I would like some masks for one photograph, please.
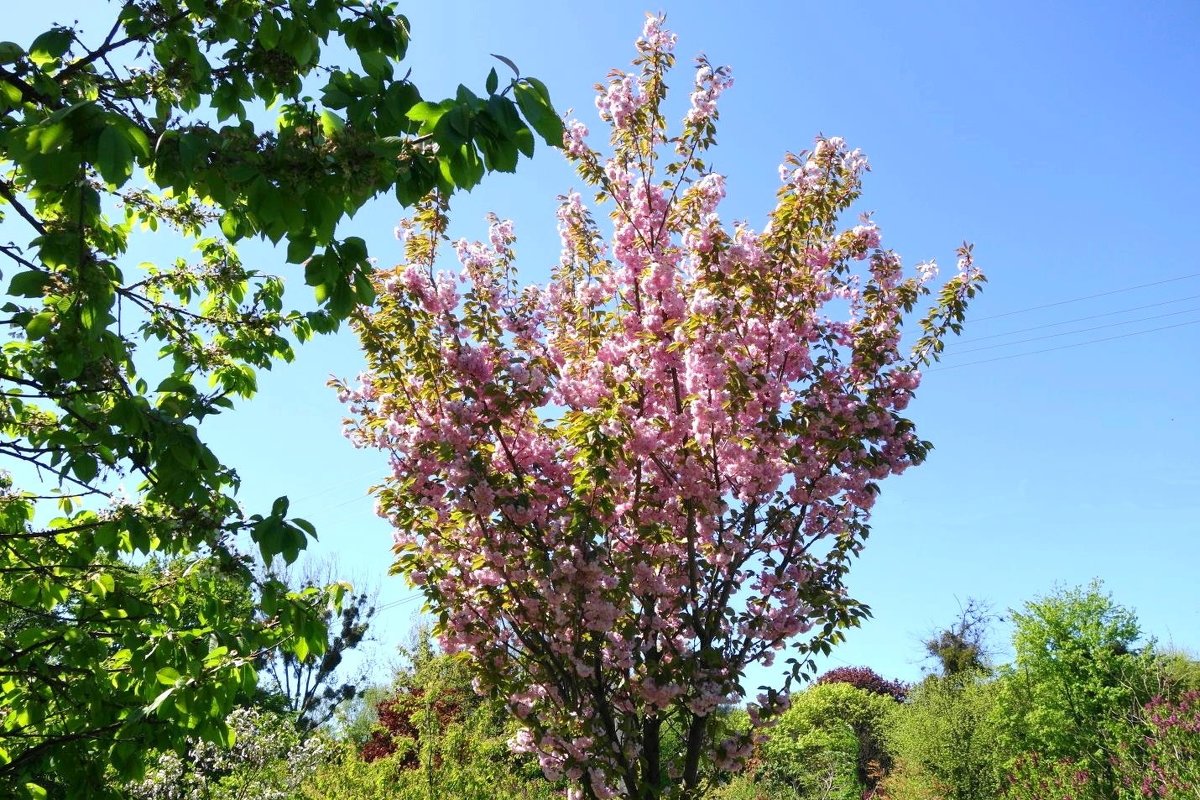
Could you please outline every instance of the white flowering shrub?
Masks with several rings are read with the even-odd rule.
[[[192,742],[185,759],[172,752],[162,753],[143,779],[128,785],[125,789],[132,800],[291,800],[299,795],[302,785],[331,753],[333,745],[325,735],[302,736],[290,715],[246,707],[234,710],[225,720],[235,736],[231,747],[200,741]]]

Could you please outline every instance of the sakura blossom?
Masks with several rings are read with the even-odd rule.
[[[913,309],[931,293],[932,261],[908,274],[870,218],[847,230],[838,219],[859,198],[867,160],[840,139],[819,137],[809,151],[784,158],[776,207],[761,230],[721,218],[726,182],[700,160],[714,143],[718,95],[730,86],[729,70],[700,61],[682,129],[672,136],[660,114],[676,41],[653,17],[638,41],[634,72],[613,74],[598,90],[597,108],[612,130],[608,155],[590,148],[583,124],[568,122],[564,150],[582,179],[608,201],[603,227],[578,192],[563,195],[558,214],[561,256],[548,286],[521,288],[516,274],[513,225],[493,217],[486,239],[456,243],[459,271],[435,268],[449,222],[444,201],[432,197],[407,226],[405,262],[377,272],[380,300],[355,323],[371,368],[357,383],[337,384],[350,415],[346,432],[355,445],[387,452],[391,470],[377,492],[378,509],[394,526],[395,569],[425,593],[443,647],[470,660],[481,690],[503,696],[526,727],[511,742],[516,750],[537,754],[548,777],[568,777],[574,798],[696,797],[703,783],[702,762],[733,770],[744,764],[765,725],[787,708],[790,684],[813,673],[813,654],[825,651],[866,613],[844,583],[852,560],[863,548],[882,480],[921,463],[931,447],[903,414],[948,332],[956,332],[983,278],[964,245],[956,272],[918,320]],[[787,655],[781,686],[748,699],[745,671]],[[719,708],[745,704],[753,724],[747,733],[721,730]],[[662,748],[668,728],[680,734],[681,752]]]

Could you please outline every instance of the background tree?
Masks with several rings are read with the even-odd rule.
[[[934,660],[942,676],[969,675],[990,669],[990,655],[987,642],[991,623],[999,619],[991,610],[987,603],[976,598],[968,598],[966,605],[960,607],[958,619],[951,625],[922,642],[927,655]]]
[[[1163,691],[1165,695],[1175,698],[1187,692],[1200,691],[1200,660],[1193,652],[1183,649],[1169,647],[1156,650]]]
[[[302,730],[310,731],[330,721],[343,704],[353,700],[368,684],[372,665],[360,647],[370,636],[370,623],[375,613],[377,591],[371,588],[347,591],[340,609],[326,608],[323,621],[328,631],[328,641],[322,652],[311,652],[302,660],[293,650],[279,649],[271,654],[264,669],[271,689],[285,699],[287,708],[296,714],[296,721]],[[297,592],[334,584],[341,574],[336,560],[329,559],[316,564],[305,561],[296,562],[302,569],[292,569],[285,565],[273,564],[270,573]],[[354,664],[348,664],[345,657],[353,652],[358,657]]]
[[[843,666],[829,671],[821,675],[817,680],[817,684],[844,683],[869,693],[887,696],[898,702],[902,702],[906,699],[909,687],[904,683],[898,680],[887,680],[868,667]]]
[[[406,264],[379,272],[380,309],[357,320],[371,369],[358,386],[339,386],[355,418],[355,443],[390,451],[393,466],[378,503],[396,528],[397,569],[425,591],[447,650],[467,652],[482,689],[506,699],[527,728],[515,744],[539,756],[549,776],[566,776],[583,797],[697,796],[706,758],[725,770],[751,754],[753,733],[714,737],[719,707],[744,701],[743,672],[795,644],[790,676],[808,674],[812,652],[827,650],[868,611],[845,592],[844,576],[864,541],[880,480],[923,460],[929,448],[902,414],[921,378],[918,368],[935,357],[982,279],[964,246],[957,273],[944,287],[911,353],[900,352],[901,324],[928,291],[931,264],[909,278],[870,222],[841,231],[837,217],[858,198],[865,159],[838,139],[818,139],[812,152],[785,159],[777,205],[764,231],[723,227],[717,212],[725,182],[702,161],[714,141],[716,97],[730,84],[728,72],[701,60],[681,133],[669,135],[662,111],[674,39],[651,17],[639,39],[635,74],[614,74],[597,102],[611,129],[612,156],[604,160],[586,144],[583,125],[569,124],[564,146],[584,179],[611,203],[610,245],[578,195],[565,196],[559,213],[564,252],[548,288],[516,289],[510,224],[494,219],[487,243],[458,242],[461,277],[434,267],[447,224],[444,205],[432,202],[419,212],[407,240]],[[748,704],[754,726],[785,706],[772,690]],[[684,745],[676,755],[661,746],[672,729]]]
[[[791,707],[780,718],[761,748],[755,778],[768,794],[837,800],[857,800],[870,794],[892,763],[884,739],[885,727],[896,703],[889,695],[867,692],[843,681],[815,685],[793,697]]]
[[[193,739],[183,754],[170,751],[160,752],[143,777],[124,786],[122,796],[134,800],[241,800],[245,798],[288,800],[301,796],[302,788],[310,782],[320,766],[336,749],[335,743],[326,736],[303,736],[295,723],[294,715],[245,705],[232,711],[226,721],[235,734],[232,746]]]
[[[1005,763],[1004,751],[997,747],[994,716],[997,688],[984,672],[959,672],[946,675],[931,675],[911,689],[907,703],[893,711],[888,720],[886,737],[887,747],[894,759],[894,772],[883,784],[885,794],[898,800],[915,800],[922,797],[935,797],[944,800],[981,800],[998,796]]]
[[[1200,784],[1200,690],[1190,690],[1175,698],[1157,696],[1142,706],[1136,718],[1130,722],[1115,752],[1111,756],[1118,778],[1118,788],[1124,796],[1176,800],[1194,797]]]
[[[401,651],[408,663],[397,675],[393,686],[378,703],[373,732],[355,753],[349,746],[313,778],[308,796],[315,798],[380,798],[400,798],[418,800],[448,797],[476,800],[561,797],[563,788],[546,781],[533,757],[512,754],[506,743],[516,732],[518,723],[500,702],[479,697],[472,688],[471,677],[462,658],[438,653],[426,628],[418,631],[412,646]],[[347,736],[347,745],[354,745],[354,739]]]
[[[1159,687],[1153,646],[1137,646],[1142,635],[1135,613],[1114,602],[1097,581],[1088,587],[1060,591],[1026,603],[1022,611],[1013,611],[1015,661],[1001,671],[996,710],[999,744],[1026,766],[1034,759],[1050,764],[1065,762],[1088,776],[1083,791],[1098,797],[1114,797],[1120,783],[1111,757],[1116,751],[1123,727],[1138,716],[1140,706],[1151,699]]]
[[[248,628],[235,611],[213,606],[198,626],[182,625],[179,581],[151,582],[128,561],[149,556],[207,562],[247,586],[256,579],[231,548],[247,533],[266,559],[294,560],[314,531],[304,520],[290,520],[285,498],[258,514],[244,512],[234,500],[239,477],[203,443],[201,422],[255,393],[255,371],[292,358],[293,343],[335,329],[352,308],[373,300],[366,242],[338,235],[339,221],[387,191],[406,205],[430,192],[474,186],[487,170],[512,170],[534,147],[534,131],[558,146],[563,132],[540,81],[519,77],[502,86],[494,69],[482,97],[461,86],[454,99],[429,103],[397,65],[410,43],[408,24],[392,4],[362,0],[126,0],[104,32],[55,25],[29,43],[0,42],[0,212],[12,243],[0,245],[6,289],[0,319],[7,336],[0,350],[0,458],[13,469],[0,494],[0,628],[0,794],[40,793],[51,783],[95,796],[104,790],[103,771],[136,774],[150,745],[183,748],[188,735],[220,740],[230,733],[224,717],[255,676],[260,655],[282,644],[302,660],[324,648],[323,595],[268,579],[253,587],[260,613]],[[316,294],[315,311],[287,307],[281,277],[242,261],[236,243],[255,236],[279,244]],[[128,255],[138,233],[169,232],[161,242],[178,248],[178,259],[140,265]],[[328,68],[327,47],[348,50],[362,70]]]

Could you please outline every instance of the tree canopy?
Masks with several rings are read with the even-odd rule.
[[[406,206],[429,192],[471,188],[490,170],[510,171],[534,149],[535,135],[560,146],[563,130],[541,81],[517,75],[504,83],[492,69],[480,95],[461,85],[453,99],[427,101],[399,64],[409,45],[409,25],[392,4],[361,0],[126,0],[106,31],[54,24],[28,44],[0,41],[0,218],[7,243],[0,245],[5,292],[0,319],[0,458],[10,470],[0,476],[0,793],[45,794],[100,786],[104,770],[136,775],[148,745],[179,747],[187,734],[227,739],[226,711],[256,679],[255,659],[281,644],[302,660],[325,645],[324,609],[342,590],[290,592],[279,580],[256,581],[237,543],[248,535],[266,559],[294,560],[315,532],[309,522],[289,518],[286,497],[267,509],[243,510],[235,499],[240,477],[203,442],[201,423],[255,394],[256,372],[292,358],[294,344],[335,329],[354,307],[374,300],[365,241],[339,235],[339,223],[373,198],[390,192]],[[315,293],[315,302],[295,305],[278,270],[244,263],[237,245],[255,237],[275,244]],[[228,576],[251,589],[256,609],[251,621],[218,602],[183,605],[199,574]],[[136,264],[133,244],[147,230],[179,252],[175,259]],[[149,556],[208,563],[210,570],[150,574],[136,565]],[[331,54],[358,62],[354,69],[331,67]]]
[[[966,244],[958,252],[958,267],[922,316],[916,314],[937,271],[929,262],[907,273],[870,219],[845,229],[838,218],[859,198],[867,159],[839,138],[818,138],[810,152],[784,157],[776,205],[761,231],[720,219],[726,180],[704,163],[715,140],[718,97],[731,85],[729,70],[699,59],[682,127],[669,132],[663,112],[675,38],[652,16],[639,39],[632,73],[614,72],[596,102],[609,129],[610,156],[593,149],[582,123],[569,123],[563,148],[608,208],[612,234],[602,229],[579,193],[563,196],[558,214],[563,254],[547,287],[517,286],[513,224],[493,217],[486,242],[457,241],[458,271],[437,269],[448,222],[444,201],[421,206],[409,231],[405,263],[378,272],[379,307],[355,318],[371,370],[341,392],[355,418],[350,434],[358,445],[385,449],[392,462],[378,505],[395,527],[396,569],[425,591],[446,647],[468,654],[481,686],[505,698],[525,726],[515,745],[538,756],[549,778],[567,777],[576,797],[700,797],[703,764],[737,769],[753,751],[754,731],[724,731],[717,710],[746,700],[745,671],[791,648],[789,679],[812,673],[812,654],[827,651],[868,611],[846,593],[845,575],[864,542],[881,480],[922,462],[930,448],[903,414],[928,365],[960,323],[983,279]],[[772,688],[747,703],[754,727],[786,707],[785,696]],[[919,328],[910,349],[902,334],[905,322]]]

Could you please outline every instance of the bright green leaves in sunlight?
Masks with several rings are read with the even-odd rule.
[[[256,393],[258,372],[293,358],[294,343],[334,330],[357,306],[374,301],[367,242],[339,235],[340,224],[372,198],[390,194],[409,205],[431,192],[473,188],[487,172],[515,170],[520,155],[532,156],[535,135],[559,147],[563,130],[541,82],[518,75],[504,85],[493,69],[480,96],[463,86],[452,99],[427,100],[399,63],[410,46],[410,26],[393,4],[346,0],[283,3],[272,0],[132,0],[113,6],[115,22],[92,31],[51,24],[30,43],[0,42],[0,286],[0,326],[0,465],[0,531],[0,796],[103,796],[113,779],[138,774],[150,747],[180,749],[188,737],[227,740],[226,713],[254,691],[261,657],[281,647],[304,659],[323,652],[330,595],[312,588],[296,592],[256,571],[242,549],[253,547],[264,561],[294,562],[316,532],[308,522],[289,517],[286,497],[257,515],[236,502],[239,475],[205,444],[201,423]],[[315,294],[316,307],[297,308],[284,296],[284,278],[243,262],[237,246],[247,238],[278,244],[275,270],[301,277]],[[151,233],[160,238],[159,261],[139,264],[127,256],[132,236]]]

